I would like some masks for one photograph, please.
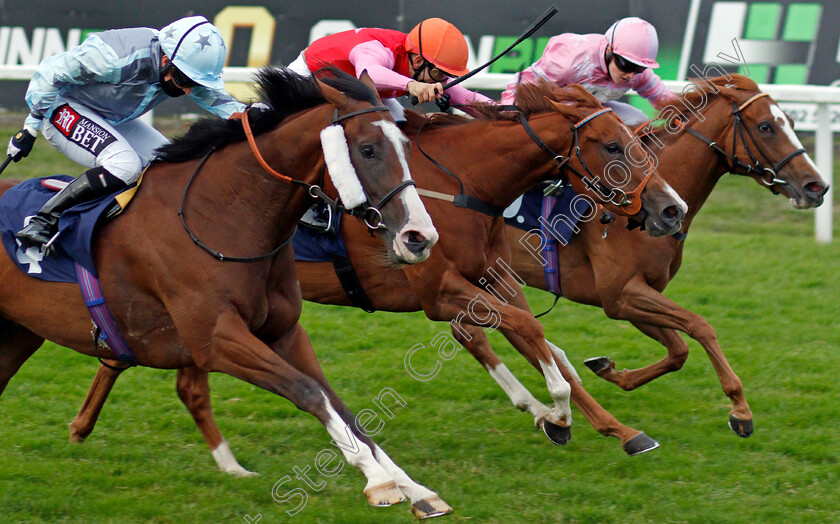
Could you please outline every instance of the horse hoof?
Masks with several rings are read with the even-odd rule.
[[[364,490],[364,493],[370,505],[377,507],[386,507],[403,502],[407,499],[400,489],[396,485],[394,480],[386,483],[371,487]]]
[[[623,444],[624,451],[630,456],[638,455],[655,449],[659,447],[659,443],[642,432],[629,440]]]
[[[731,414],[729,418],[728,424],[731,430],[737,435],[743,438],[747,438],[751,436],[753,432],[753,424],[752,420],[742,420],[737,417]]]
[[[550,441],[557,445],[565,445],[571,440],[571,427],[563,427],[555,424],[547,420],[544,420],[542,426],[542,430]]]
[[[260,476],[259,472],[254,472],[247,470],[243,468],[237,469],[224,471],[229,475],[242,478]]]
[[[614,366],[614,362],[608,357],[604,356],[595,357],[585,360],[584,363],[592,372],[599,376],[608,369],[612,366]]]
[[[434,495],[428,498],[420,500],[412,504],[412,511],[415,516],[420,519],[427,519],[441,516],[452,513],[453,509],[437,495]]]
[[[84,443],[85,441],[85,437],[80,435],[71,433],[69,438],[69,442],[74,443]]]

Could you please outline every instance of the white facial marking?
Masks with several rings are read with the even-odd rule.
[[[350,209],[354,208],[366,202],[367,198],[350,159],[349,149],[343,127],[336,124],[324,128],[320,134],[325,161],[329,170],[330,176],[345,206]]]
[[[435,244],[438,238],[438,234],[416,190],[415,186],[409,186],[398,197],[409,211],[409,220],[401,231],[417,231],[430,241],[430,246]],[[393,122],[382,120],[373,123],[380,128],[385,136],[393,145],[403,171],[403,182],[411,179],[410,172],[404,146],[409,140]],[[397,234],[394,239],[394,251],[410,262],[416,257],[409,252],[402,241],[402,234]]]
[[[792,144],[798,149],[803,148],[801,143],[791,126],[786,116],[780,107],[776,104],[772,104],[770,107],[770,111],[774,118],[775,122]],[[820,172],[808,154],[806,153],[804,156],[809,165],[816,172]]]

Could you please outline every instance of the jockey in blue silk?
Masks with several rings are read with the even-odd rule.
[[[39,129],[47,141],[69,158],[89,169],[49,200],[16,236],[24,246],[43,246],[56,234],[61,213],[73,206],[111,193],[137,181],[141,172],[153,159],[156,149],[168,142],[162,134],[138,118],[169,98],[189,95],[200,107],[225,119],[246,108],[226,92],[221,74],[226,58],[226,48],[218,29],[202,16],[192,16],[175,21],[159,31],[151,28],[125,28],[90,34],[82,44],[61,54],[43,60],[32,77],[25,97],[31,111],[22,128],[9,142],[7,153],[16,162],[30,153]]]

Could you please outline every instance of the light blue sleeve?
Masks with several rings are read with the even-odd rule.
[[[235,99],[223,89],[212,89],[202,86],[198,86],[194,88],[189,96],[200,106],[206,110],[222,118],[229,118],[233,113],[244,111],[247,105],[239,102]]]
[[[81,85],[93,83],[109,83],[116,84],[120,81],[121,70],[119,58],[113,49],[95,35],[90,35],[82,44],[61,54],[50,57],[41,62],[33,75],[28,87],[25,99],[31,110],[24,124],[38,131],[42,124],[42,119],[55,101],[61,88],[70,84]]]

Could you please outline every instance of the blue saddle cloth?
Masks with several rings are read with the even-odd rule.
[[[575,209],[571,207],[572,201],[577,194],[569,187],[564,188],[561,194],[553,196],[543,196],[543,185],[538,185],[528,191],[507,208],[504,213],[504,217],[506,224],[528,231],[537,229],[549,234],[555,240],[559,240],[561,244],[568,245],[575,233],[574,229],[579,222],[581,217],[589,212],[590,205],[582,206],[579,202]],[[547,228],[545,223],[540,221],[541,216],[553,227]],[[556,220],[561,216],[566,218],[563,220]]]
[[[57,192],[42,185],[44,178],[28,180],[6,191],[0,198],[0,232],[3,244],[10,257],[23,272],[38,279],[57,282],[78,282],[75,266],[75,261],[96,276],[92,251],[92,237],[100,216],[114,203],[113,194],[75,206],[62,214],[59,223],[60,234],[55,244],[55,254],[45,257],[38,248],[33,247],[23,250],[19,241],[15,238],[15,234],[24,227],[27,218],[36,215],[38,210]],[[66,182],[72,181],[73,177],[65,175],[45,177]]]
[[[557,296],[562,296],[562,291],[559,272],[558,242],[564,246],[569,244],[578,229],[577,225],[582,217],[591,211],[591,205],[585,201],[579,201],[573,206],[574,199],[577,195],[572,189],[567,187],[559,195],[543,196],[543,185],[532,188],[505,210],[504,215],[506,224],[528,231],[541,231],[544,242],[541,249],[541,254],[544,265],[544,273],[548,290]]]
[[[298,227],[292,240],[295,258],[299,261],[328,262],[332,261],[333,257],[349,258],[346,245],[340,233],[342,213],[336,213],[333,217],[336,234],[316,231],[308,227]]]

